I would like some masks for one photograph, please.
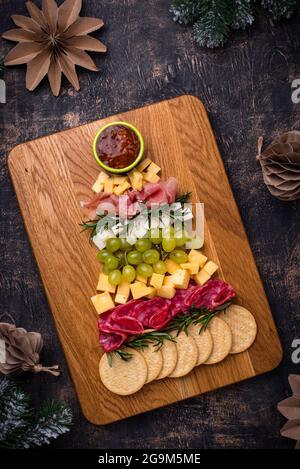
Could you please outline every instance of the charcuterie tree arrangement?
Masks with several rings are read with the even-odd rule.
[[[194,214],[192,204],[186,204],[191,194],[179,194],[178,182],[173,176],[164,181],[160,176],[161,168],[147,157],[142,159],[143,141],[141,136],[131,124],[118,122],[109,124],[99,131],[94,142],[95,158],[104,170],[100,172],[92,188],[95,194],[90,200],[82,202],[82,207],[89,211],[90,219],[82,223],[83,232],[87,232],[98,249],[97,255],[100,273],[96,289],[98,293],[90,298],[99,316],[98,324],[100,344],[105,352],[100,361],[100,376],[103,383],[111,392],[121,395],[133,394],[151,381],[168,377],[177,378],[187,375],[195,366],[219,363],[229,355],[242,352],[249,348],[255,340],[257,329],[255,319],[249,311],[234,302],[236,295],[234,288],[222,279],[217,277],[218,264],[206,256],[203,239],[192,230]]]

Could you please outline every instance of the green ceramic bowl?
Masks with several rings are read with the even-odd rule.
[[[93,143],[93,154],[96,161],[102,168],[108,172],[113,173],[125,173],[132,170],[136,165],[138,165],[142,158],[144,153],[144,140],[141,134],[137,128],[131,124],[127,122],[120,121],[116,121],[105,125],[99,130],[95,136]],[[132,130],[137,136],[139,140],[140,144],[140,150],[138,155],[134,162],[128,166],[124,168],[116,169],[117,168],[112,168],[103,163],[99,157],[97,153],[97,141],[101,133],[108,128],[117,125],[121,125],[126,127]]]

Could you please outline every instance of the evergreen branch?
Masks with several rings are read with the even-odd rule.
[[[72,422],[72,411],[66,403],[59,401],[52,401],[44,404],[35,413],[30,407],[29,397],[6,378],[3,378],[0,382],[0,448],[22,449],[23,448],[35,447],[50,443],[51,439],[56,438],[60,435],[67,432]]]
[[[254,13],[258,2],[263,6],[275,21],[291,18],[299,2],[296,0],[260,0],[260,2],[256,0],[173,0],[170,10],[173,15],[173,19],[179,23],[186,25],[188,24],[193,25],[194,39],[199,45],[212,48],[222,46],[227,40],[232,29],[244,29],[254,22]]]
[[[274,21],[278,21],[284,18],[287,19],[291,18],[291,17],[295,10],[298,0],[261,0],[261,3],[263,7],[267,9],[267,10],[271,15],[274,20]]]

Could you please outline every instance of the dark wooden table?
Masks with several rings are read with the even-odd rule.
[[[44,359],[45,364],[59,363],[64,371],[59,379],[47,375],[23,376],[16,381],[32,395],[35,405],[48,398],[68,400],[74,411],[75,423],[70,433],[53,443],[52,448],[232,448],[292,448],[294,443],[281,437],[279,431],[285,421],[276,410],[277,402],[289,395],[288,373],[300,373],[300,366],[291,363],[292,340],[300,336],[300,281],[299,277],[300,255],[300,202],[284,203],[273,198],[264,186],[260,169],[255,160],[257,137],[263,134],[268,142],[280,131],[291,130],[300,126],[300,106],[291,102],[291,81],[300,77],[300,14],[276,27],[262,13],[251,30],[237,33],[225,48],[214,51],[203,50],[192,43],[191,30],[174,23],[169,12],[169,0],[132,1],[118,0],[85,0],[83,15],[103,17],[106,25],[102,32],[95,35],[108,45],[109,51],[106,56],[96,55],[95,59],[102,71],[99,75],[80,69],[81,92],[76,93],[65,81],[59,98],[52,97],[46,79],[33,94],[25,90],[25,67],[12,67],[6,70],[7,104],[1,106],[0,206],[1,214],[0,237],[0,314],[2,320],[13,320],[20,326],[41,332],[45,338]],[[276,370],[261,377],[146,414],[104,427],[94,427],[84,419],[78,403],[24,227],[7,169],[7,154],[16,144],[119,112],[186,93],[194,94],[203,101],[208,111],[228,174],[272,308],[284,349],[284,360]],[[2,19],[1,31],[12,28],[9,14],[25,12],[24,0],[1,0]],[[2,56],[10,49],[10,43],[1,41]]]

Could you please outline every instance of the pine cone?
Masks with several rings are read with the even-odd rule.
[[[256,158],[260,161],[262,169],[264,181],[268,188],[271,194],[283,201],[291,201],[300,198],[300,131],[292,131],[283,134],[272,142],[267,149],[261,152],[262,146],[262,136],[259,140],[259,153]]]
[[[57,370],[59,366],[48,367],[44,367],[39,363],[40,359],[39,355],[43,346],[43,340],[41,334],[34,332],[28,332],[22,328],[18,328],[14,325],[6,323],[0,323],[0,342],[1,340],[5,343],[4,363],[0,362],[0,372],[6,375],[14,374],[18,374],[24,371],[30,371],[36,373],[42,371],[46,371],[54,375],[59,375],[59,372],[51,370]]]

